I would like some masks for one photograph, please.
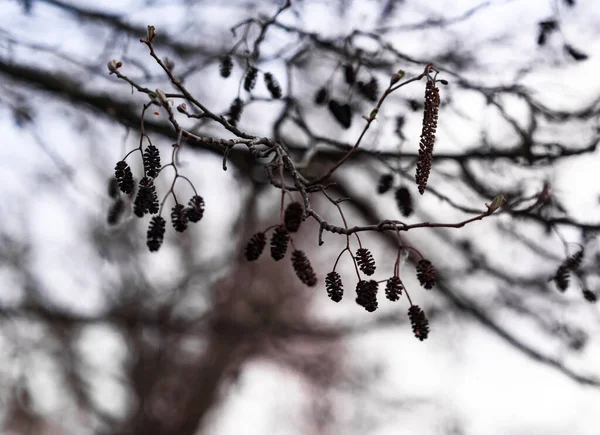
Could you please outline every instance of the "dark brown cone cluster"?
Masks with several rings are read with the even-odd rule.
[[[388,300],[393,301],[397,301],[400,297],[404,288],[400,279],[398,276],[393,276],[387,281],[385,291],[386,296]]]
[[[408,217],[414,212],[412,197],[407,187],[402,186],[398,188],[395,192],[395,197],[398,208],[404,217]]]
[[[287,250],[289,239],[289,235],[288,231],[281,225],[276,227],[271,238],[270,244],[271,246],[271,256],[276,262],[284,258]]]
[[[379,194],[383,194],[390,190],[392,186],[394,179],[394,175],[390,173],[386,174],[384,174],[380,176],[377,187],[377,191]]]
[[[229,109],[228,117],[228,121],[231,125],[236,126],[240,120],[242,114],[243,108],[243,101],[239,98],[233,99],[233,101]]]
[[[161,246],[163,242],[165,231],[165,227],[166,223],[165,219],[160,216],[153,216],[150,222],[149,227],[147,233],[147,245],[150,251],[154,252],[158,251]]]
[[[302,220],[303,210],[304,212],[303,205],[296,201],[289,204],[286,208],[284,214],[284,221],[285,227],[289,233],[297,232],[301,224]]]
[[[306,255],[303,251],[299,250],[294,250],[292,253],[292,262],[293,268],[296,274],[301,281],[307,286],[312,287],[317,284],[317,278],[315,273]]]
[[[245,77],[244,82],[244,89],[249,92],[253,90],[256,84],[257,77],[258,73],[258,69],[254,67],[251,67],[248,71]]]
[[[143,156],[143,162],[145,171],[147,176],[151,178],[155,178],[158,174],[161,167],[160,156],[159,151],[157,147],[153,145],[149,145],[145,150]]]
[[[376,268],[375,262],[371,253],[368,249],[364,248],[359,248],[356,253],[356,260],[361,271],[367,275],[371,275],[375,272]]]
[[[219,67],[220,75],[224,78],[226,78],[230,76],[233,66],[233,61],[231,56],[230,55],[226,55],[221,58],[221,59]]]
[[[377,78],[373,77],[367,82],[359,81],[357,84],[358,91],[363,97],[370,101],[375,102],[378,100],[378,83]]]
[[[327,274],[326,279],[326,287],[328,295],[332,301],[336,302],[340,302],[342,299],[344,290],[343,289],[341,278],[338,272],[332,271]]]
[[[254,261],[258,259],[262,253],[266,244],[266,236],[262,231],[253,235],[247,245],[245,251],[245,256],[248,261]]]
[[[183,204],[177,204],[172,208],[171,215],[171,222],[174,229],[178,232],[184,232],[187,228],[189,218],[187,213]]]
[[[412,329],[414,334],[418,339],[422,341],[428,337],[429,331],[429,323],[424,313],[421,308],[413,304],[408,311],[408,315],[411,322]]]
[[[436,273],[435,268],[429,260],[423,259],[418,262],[416,269],[417,273],[417,278],[422,286],[426,289],[430,289],[434,287],[436,282]]]
[[[378,307],[377,297],[378,285],[376,281],[372,280],[368,281],[364,280],[360,280],[357,285],[356,290],[357,297],[356,299],[356,303],[364,307],[366,311],[370,312],[374,312]]]
[[[432,80],[428,80],[426,87],[424,106],[424,113],[419,151],[415,178],[420,194],[423,194],[426,188],[431,168],[438,118],[438,109],[440,104],[439,89]]]
[[[128,164],[124,161],[119,161],[115,167],[115,177],[117,181],[119,187],[122,192],[126,194],[129,194],[133,192],[134,184],[133,176],[130,168]]]
[[[279,84],[272,74],[273,73],[265,73],[264,76],[264,81],[267,88],[272,98],[277,99],[281,98],[282,94],[282,92],[281,88]]]
[[[202,197],[198,195],[194,195],[190,200],[188,206],[186,209],[187,216],[190,222],[196,223],[202,219],[204,212],[205,207],[205,203]]]
[[[139,217],[143,217],[146,213],[153,214],[159,212],[159,204],[155,186],[151,178],[144,177],[140,180],[138,192],[134,201],[134,214]]]

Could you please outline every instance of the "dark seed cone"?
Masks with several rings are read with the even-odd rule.
[[[151,178],[155,178],[158,174],[161,167],[159,151],[157,147],[153,145],[149,145],[146,149],[144,153],[143,158],[144,167],[147,176]]]
[[[423,104],[417,100],[411,99],[409,101],[408,99],[408,104],[412,111],[414,112],[422,110],[423,106]]]
[[[343,67],[344,75],[344,79],[346,83],[346,84],[351,85],[350,86],[354,84],[356,79],[356,73],[352,65],[346,63]]]
[[[195,223],[199,221],[203,218],[205,203],[202,197],[198,195],[194,195],[190,200],[188,206],[186,210],[187,215],[190,222]]]
[[[292,264],[298,278],[307,286],[312,287],[317,284],[317,278],[313,269],[306,255],[303,251],[297,250],[292,251]]]
[[[417,278],[422,286],[426,289],[430,289],[434,287],[436,282],[436,273],[435,268],[429,260],[423,259],[418,262],[416,269],[417,273]]]
[[[245,77],[244,82],[244,89],[249,92],[253,90],[256,84],[258,69],[254,67],[251,67],[248,71]]]
[[[117,198],[111,205],[108,211],[107,218],[107,222],[109,225],[113,225],[117,224],[120,218],[125,210],[125,202],[122,198]]]
[[[413,206],[412,197],[408,188],[402,186],[397,189],[395,193],[395,197],[398,208],[404,217],[408,217],[412,214],[414,210]]]
[[[372,77],[369,82],[358,81],[357,85],[359,93],[365,98],[370,101],[375,102],[378,100],[378,82],[376,78]]]
[[[587,289],[585,289],[581,291],[583,295],[586,300],[591,303],[596,303],[597,301],[597,295],[593,292]]]
[[[230,55],[222,56],[219,67],[220,75],[224,78],[226,78],[230,76],[233,66],[233,61],[231,56]]]
[[[265,84],[270,94],[273,99],[277,99],[281,98],[282,94],[282,92],[281,88],[279,84],[272,74],[273,73],[266,73],[265,72],[264,77]]]
[[[155,187],[152,180],[148,177],[144,177],[140,180],[138,192],[134,201],[134,214],[139,217],[143,217],[147,213],[154,214],[159,211],[159,203]]]
[[[243,110],[243,101],[239,98],[235,98],[230,107],[228,115],[228,121],[231,125],[236,126],[240,120]]]
[[[166,223],[165,219],[160,216],[153,216],[150,222],[149,227],[147,233],[147,245],[150,251],[154,252],[158,251],[161,246],[163,242],[165,231],[165,227]]]
[[[133,192],[134,186],[133,176],[130,168],[125,161],[119,161],[115,167],[115,177],[117,181],[119,187],[122,192],[126,194]]]
[[[187,229],[188,221],[188,215],[183,204],[177,204],[172,208],[171,215],[171,222],[174,229],[178,232],[183,232]]]
[[[298,202],[292,202],[286,207],[284,215],[284,219],[285,227],[288,232],[292,233],[297,232],[301,224],[302,220],[303,210],[304,212],[303,206]]]
[[[440,103],[439,90],[432,80],[428,80],[426,87],[424,107],[424,114],[422,126],[422,130],[415,178],[420,194],[423,194],[426,188],[431,168],[438,118],[438,110]]]
[[[362,306],[369,312],[374,312],[378,307],[377,297],[378,285],[376,281],[372,280],[368,281],[362,280],[358,282],[356,289],[357,298],[356,299],[356,303]]]
[[[340,302],[342,299],[344,290],[343,289],[341,278],[338,272],[332,271],[327,274],[326,279],[326,287],[328,295],[331,300],[335,302]]]
[[[271,256],[276,262],[284,258],[287,250],[289,239],[289,234],[285,228],[281,225],[276,227],[271,238],[270,245],[271,243]]]
[[[421,341],[427,338],[429,333],[429,323],[424,313],[421,308],[413,304],[408,311],[408,315],[411,322],[412,329],[415,336]]]
[[[348,129],[351,125],[352,119],[352,110],[349,104],[343,104],[343,105],[332,99],[328,102],[328,107],[330,111],[338,122],[341,124],[344,129]]]
[[[107,187],[107,193],[109,197],[113,199],[117,199],[119,197],[120,191],[119,184],[118,180],[114,177],[111,177],[108,182]]]
[[[258,259],[262,253],[266,244],[266,236],[262,231],[253,235],[247,245],[245,251],[245,256],[248,261],[254,261]]]
[[[393,301],[397,301],[400,297],[404,288],[402,282],[398,276],[393,276],[387,281],[385,291],[386,296],[388,300]]]
[[[329,97],[329,93],[327,89],[328,88],[323,87],[319,89],[315,95],[314,101],[316,105],[322,105],[324,104],[328,101]]]
[[[359,248],[356,253],[356,260],[361,271],[367,275],[371,275],[375,272],[376,268],[375,262],[371,253],[368,249],[364,248]]]
[[[570,274],[569,269],[564,263],[557,268],[555,275],[552,279],[555,283],[559,290],[563,292],[566,291],[569,286],[570,278]]]
[[[394,180],[394,176],[395,175],[387,173],[389,174],[384,174],[380,176],[377,187],[377,191],[379,194],[383,194],[390,190],[392,186]]]
[[[581,264],[584,257],[584,250],[580,249],[578,252],[571,256],[566,259],[563,264],[570,270],[575,270],[579,268]]]

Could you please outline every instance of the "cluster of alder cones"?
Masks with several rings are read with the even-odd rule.
[[[267,233],[272,230],[269,242],[271,258],[276,261],[283,260],[288,250],[288,245],[293,243],[292,234],[298,231],[303,219],[303,207],[301,203],[295,201],[288,204],[283,213],[283,224],[269,227],[265,230],[254,234],[250,239],[245,249],[245,256],[248,261],[257,261],[267,246]],[[377,295],[380,282],[373,280],[359,279],[356,288],[356,297],[355,301],[369,312],[375,311],[378,307]],[[317,283],[317,278],[313,268],[304,251],[292,249],[291,260],[293,269],[300,280],[309,287],[314,287]],[[429,331],[429,324],[424,312],[418,306],[411,303],[408,313],[415,336],[421,340],[427,338]],[[376,264],[370,251],[366,248],[360,247],[352,257],[357,268],[365,275],[370,276],[376,272]],[[433,288],[436,281],[436,271],[431,262],[422,258],[417,265],[417,278],[422,286],[427,289]],[[334,270],[327,274],[325,282],[328,296],[335,302],[340,302],[345,294],[340,274]],[[385,295],[391,301],[399,300],[405,288],[398,273],[399,268],[395,268],[394,276],[386,281]]]
[[[161,216],[162,208],[159,204],[158,196],[154,181],[161,171],[160,153],[157,147],[149,144],[142,152],[144,175],[139,181],[136,192],[134,178],[130,167],[124,159],[116,163],[115,170],[115,175],[111,185],[116,187],[123,193],[129,195],[135,194],[133,204],[133,214],[142,219],[147,213],[152,215],[147,232],[147,246],[152,253],[159,250],[163,242],[166,229],[166,220]],[[198,223],[204,215],[205,203],[203,198],[196,194],[188,201],[187,206],[178,202],[176,197],[171,188],[176,204],[171,208],[170,218],[174,231],[183,232],[188,228],[189,223]],[[115,200],[109,211],[108,221],[113,224],[117,222],[119,215],[124,212],[124,201],[113,186],[109,191]]]

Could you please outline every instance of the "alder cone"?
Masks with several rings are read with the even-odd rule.
[[[351,125],[352,117],[352,112],[351,108],[349,104],[343,104],[343,105],[332,99],[328,102],[328,107],[330,111],[338,122],[344,129],[348,129]]]

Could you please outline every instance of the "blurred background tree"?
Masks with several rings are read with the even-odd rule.
[[[600,258],[596,234],[600,227],[597,183],[600,88],[596,78],[598,7],[570,0],[426,2],[413,0],[265,1],[160,1],[100,2],[49,0],[3,1],[0,13],[0,120],[3,132],[0,267],[0,422],[6,434],[382,433],[456,434],[553,433],[592,434],[597,428],[599,320],[595,302]],[[279,221],[281,195],[265,175],[263,162],[237,146],[228,154],[228,171],[222,171],[223,151],[214,145],[184,140],[177,162],[207,203],[204,219],[181,235],[169,231],[159,253],[149,253],[145,245],[148,220],[132,217],[131,198],[110,189],[115,163],[140,143],[141,112],[151,90],[177,91],[142,43],[150,23],[159,30],[154,43],[157,55],[204,106],[225,116],[238,95],[245,104],[238,128],[283,144],[305,177],[320,177],[354,145],[376,101],[398,69],[416,77],[430,61],[450,85],[442,86],[438,133],[429,185],[422,197],[413,182],[423,111],[423,82],[400,89],[387,100],[356,153],[327,180],[337,183],[327,191],[335,198],[352,198],[341,204],[350,226],[375,224],[389,218],[407,222],[459,222],[479,214],[498,193],[507,196],[507,205],[494,215],[461,228],[421,228],[403,234],[404,243],[416,248],[437,267],[438,285],[430,292],[420,289],[409,264],[403,282],[428,315],[432,333],[423,343],[412,336],[405,300],[387,302],[380,286],[379,311],[367,313],[353,301],[354,267],[347,257],[339,263],[347,294],[338,305],[328,299],[324,280],[345,244],[345,237],[325,232],[318,246],[318,226],[310,217],[293,240],[308,254],[320,281],[313,289],[301,285],[288,261],[275,263],[265,255],[255,264],[244,260],[244,248],[251,235]],[[361,241],[374,253],[378,280],[391,277],[398,245],[394,234],[364,233]],[[164,113],[146,112],[144,130],[165,157],[178,138]],[[242,89],[250,60],[280,83],[283,98],[272,98],[263,82],[250,93]],[[233,135],[202,116],[185,127],[198,136],[229,138]],[[341,226],[336,208],[321,194],[312,194],[312,207],[330,222]],[[585,247],[580,267],[557,273],[560,264]],[[129,86],[106,69],[111,58],[123,62],[118,71],[140,87]],[[231,77],[221,77],[222,57],[232,55]],[[169,175],[157,181],[159,193],[170,188]]]

